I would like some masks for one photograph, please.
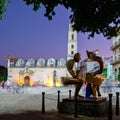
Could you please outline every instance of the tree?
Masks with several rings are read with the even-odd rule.
[[[36,11],[41,8],[41,4],[42,5],[45,7],[46,11],[47,12],[43,15],[47,17],[50,21],[55,14],[54,8],[60,5],[67,9],[70,9],[71,11],[70,19],[73,24],[74,22],[73,27],[74,29],[79,32],[80,31],[84,33],[87,32],[89,33],[89,38],[94,36],[95,32],[97,34],[102,34],[109,39],[110,38],[119,34],[120,28],[120,0],[24,0],[24,2],[28,5],[33,5],[33,10]]]
[[[112,37],[116,36],[119,34],[120,30],[120,0],[23,0],[27,5],[31,5],[33,6],[33,10],[35,11],[39,10],[43,5],[45,7],[46,11],[44,15],[45,16],[50,20],[52,20],[52,17],[56,14],[54,8],[60,5],[61,6],[62,6],[66,9],[67,9],[71,10],[71,14],[69,18],[70,18],[71,22],[73,25],[74,30],[85,33],[88,32],[89,34],[89,38],[92,37],[94,37],[94,34],[102,34],[109,39]],[[9,0],[2,0],[3,2],[2,6],[0,9],[2,11],[0,14],[1,16],[3,12],[4,14],[5,4],[7,2],[4,2]]]
[[[6,81],[7,79],[7,68],[3,66],[0,66],[0,81]]]
[[[120,70],[118,74],[118,80],[120,84]]]
[[[3,17],[3,15],[6,11],[6,7],[10,2],[10,0],[0,0],[0,21]]]
[[[106,78],[107,78],[107,68],[103,69],[102,76]]]

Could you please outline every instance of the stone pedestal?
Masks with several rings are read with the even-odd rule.
[[[77,99],[77,110],[79,115],[83,115],[87,116],[98,117],[107,115],[108,107],[108,100],[107,102],[106,98],[99,98],[95,99],[91,98],[79,98],[81,99]],[[67,99],[63,99],[61,103],[60,101],[58,108],[58,112],[63,113],[74,114],[75,112],[75,99],[73,98],[65,98]]]

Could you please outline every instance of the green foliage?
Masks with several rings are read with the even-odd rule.
[[[55,14],[54,8],[58,6],[59,5],[63,6],[66,9],[70,9],[71,11],[70,19],[73,24],[74,22],[73,28],[77,31],[79,32],[80,31],[84,33],[87,32],[89,33],[89,38],[92,37],[94,37],[94,34],[102,34],[109,39],[110,38],[119,34],[120,27],[119,23],[120,25],[120,0],[22,0],[28,5],[33,5],[33,10],[36,11],[40,9],[42,4],[45,7],[46,11],[46,13],[44,14],[50,21]]]
[[[103,69],[102,75],[103,77],[107,77],[107,68],[105,69]]]
[[[118,76],[118,80],[120,83],[120,72],[119,70]]]
[[[6,81],[7,79],[7,68],[3,66],[0,66],[0,81]]]
[[[0,21],[1,19],[2,21],[3,15],[6,11],[6,7],[10,2],[10,0],[0,0]]]

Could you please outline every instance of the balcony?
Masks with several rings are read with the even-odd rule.
[[[120,64],[120,57],[111,61],[111,65],[113,65]]]
[[[115,44],[111,46],[111,50],[114,50],[118,48],[119,46],[120,48],[120,40],[119,42],[115,42]]]

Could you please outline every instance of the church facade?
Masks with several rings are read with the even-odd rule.
[[[59,60],[53,59],[55,58],[50,58],[47,60],[43,59],[45,58],[40,58],[37,60],[36,60],[32,58],[27,59],[29,60],[25,60],[21,58],[12,58],[10,55],[7,59],[8,65],[8,80],[12,81],[10,82],[15,82],[20,85],[32,86],[36,85],[53,86],[62,86],[61,79],[61,77],[71,76],[70,75],[67,71],[66,66],[66,61],[72,58],[77,51],[77,32],[72,30],[72,24],[69,24],[68,37],[68,54],[66,55],[66,59],[64,58],[60,58]],[[66,47],[67,49],[67,46]]]

